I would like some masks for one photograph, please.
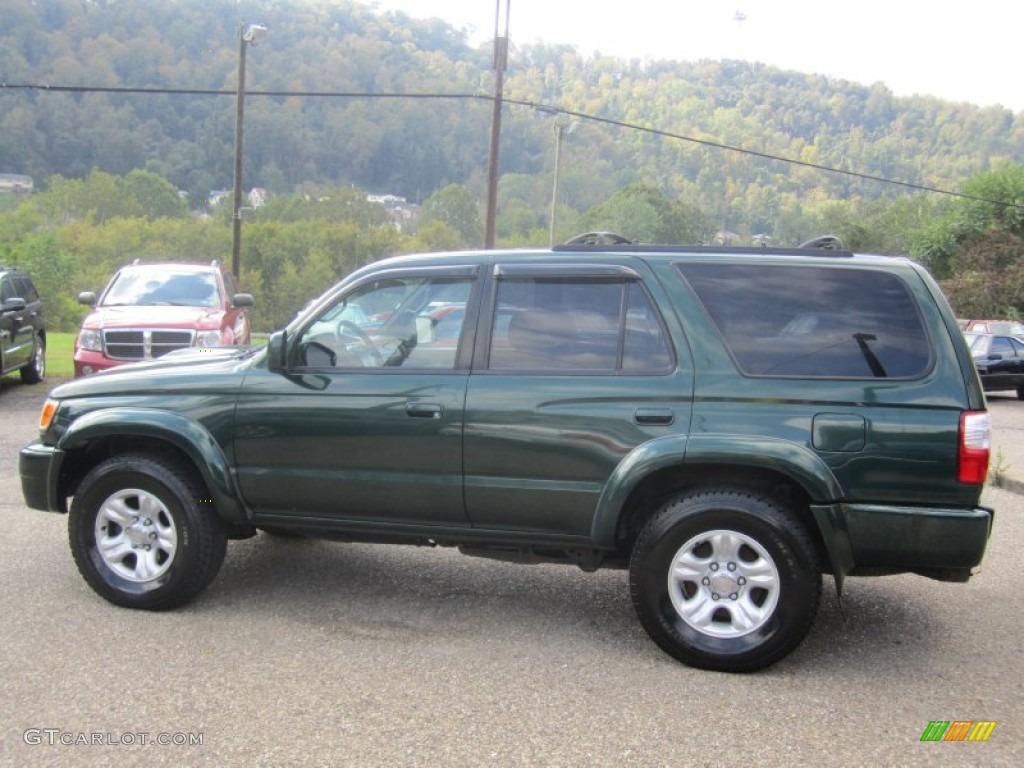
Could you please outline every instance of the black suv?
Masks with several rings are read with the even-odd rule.
[[[35,384],[43,381],[45,370],[46,333],[41,300],[28,274],[17,268],[0,265],[0,375],[6,375],[18,369],[24,383]]]
[[[117,605],[154,610],[183,605],[211,583],[225,555],[227,540],[266,531],[356,541],[457,547],[465,554],[519,561],[572,563],[583,569],[627,568],[634,607],[645,630],[665,651],[693,666],[735,671],[757,670],[782,658],[801,642],[819,610],[823,573],[833,574],[840,591],[846,577],[910,572],[945,581],[966,581],[982,560],[994,515],[979,503],[988,468],[990,427],[978,374],[946,299],[924,268],[906,259],[818,249],[757,249],[586,243],[545,249],[400,256],[363,267],[314,302],[262,348],[188,350],[68,383],[54,390],[43,408],[40,439],[21,451],[20,470],[25,501],[34,508],[69,514],[71,551],[84,578],[96,592]]]

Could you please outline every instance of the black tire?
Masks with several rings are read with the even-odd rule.
[[[140,454],[127,454],[108,459],[89,472],[76,492],[69,516],[69,539],[75,562],[84,579],[98,594],[118,606],[161,611],[181,606],[196,597],[215,577],[226,555],[226,529],[210,505],[201,501],[209,495],[192,472],[168,460]]]
[[[34,348],[31,360],[20,370],[20,374],[22,381],[26,384],[37,384],[43,381],[45,374],[45,343],[41,335],[37,333],[34,338]]]
[[[630,564],[630,586],[633,603],[643,628],[662,649],[689,666],[720,671],[749,672],[768,667],[790,653],[804,638],[817,615],[822,589],[820,557],[805,527],[792,513],[766,498],[728,487],[691,491],[668,502],[648,521],[635,542]]]

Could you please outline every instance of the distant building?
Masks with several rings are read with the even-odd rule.
[[[248,195],[248,201],[253,208],[257,208],[261,207],[267,203],[270,195],[267,189],[258,187],[253,187]]]
[[[406,198],[390,194],[380,195],[372,195],[367,195],[366,201],[370,202],[374,202],[383,204],[389,207],[405,204],[407,202]]]
[[[367,202],[382,204],[388,211],[395,226],[401,230],[418,218],[419,206],[415,204],[409,204],[406,198],[392,194],[376,195],[371,194],[366,197]]]
[[[221,189],[219,190],[211,190],[207,202],[210,207],[214,207],[223,199],[232,196],[232,190]]]
[[[34,190],[34,181],[32,177],[27,175],[17,174],[0,173],[0,192],[18,194],[31,194]]]

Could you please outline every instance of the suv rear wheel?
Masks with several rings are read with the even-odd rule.
[[[89,472],[75,494],[69,517],[70,547],[79,570],[92,589],[112,603],[126,607],[156,610],[178,607],[194,598],[212,581],[221,566],[226,550],[226,533],[223,524],[210,509],[202,509],[199,500],[209,495],[191,473],[174,463],[140,454],[128,454],[108,459]]]
[[[27,384],[37,384],[43,381],[45,373],[45,343],[41,335],[37,333],[34,338],[34,347],[32,357],[26,365],[21,369],[20,374],[23,382]]]
[[[808,533],[796,516],[764,497],[726,487],[688,492],[666,503],[648,522],[635,543],[630,565],[630,588],[636,612],[646,631],[662,649],[690,666],[723,671],[744,672],[765,668],[788,654],[802,641],[817,614],[822,588],[820,558]]]

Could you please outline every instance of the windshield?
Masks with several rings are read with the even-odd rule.
[[[146,305],[163,305],[205,307],[220,307],[216,278],[209,272],[176,271],[172,268],[156,270],[124,270],[118,274],[101,301],[101,306]]]

